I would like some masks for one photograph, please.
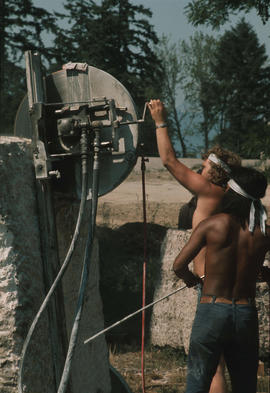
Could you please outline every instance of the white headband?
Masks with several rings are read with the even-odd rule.
[[[231,170],[227,164],[216,156],[214,153],[211,153],[207,158],[214,163],[219,166],[223,169],[224,169],[225,172],[230,173],[231,173]]]
[[[267,215],[265,210],[260,200],[255,198],[250,195],[245,191],[232,179],[230,179],[227,184],[234,191],[238,194],[248,199],[252,200],[250,211],[249,224],[249,231],[253,233],[255,226],[255,207],[254,203],[255,199],[258,202],[259,206],[260,226],[262,232],[265,236],[265,222],[267,219]]]

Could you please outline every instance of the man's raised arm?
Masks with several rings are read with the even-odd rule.
[[[211,192],[212,183],[199,174],[190,169],[176,158],[176,154],[170,139],[166,122],[167,117],[164,105],[160,100],[150,100],[148,105],[152,118],[155,122],[157,142],[159,154],[163,164],[176,179],[179,182],[192,193],[197,195]]]

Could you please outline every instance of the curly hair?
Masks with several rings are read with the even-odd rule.
[[[229,166],[232,171],[236,167],[241,167],[241,158],[236,154],[225,149],[223,149],[218,145],[216,145],[207,152],[202,155],[202,160],[206,160],[211,153],[215,154],[215,155]],[[225,189],[227,185],[228,180],[230,179],[230,175],[220,166],[210,161],[211,169],[209,173],[211,177],[211,181],[212,183],[222,187]]]

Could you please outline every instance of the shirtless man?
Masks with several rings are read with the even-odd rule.
[[[230,176],[231,167],[237,166],[241,166],[241,160],[237,155],[218,147],[214,148],[204,155],[203,169],[201,174],[194,172],[176,158],[175,152],[168,134],[168,129],[166,123],[166,112],[163,103],[159,100],[150,100],[148,107],[152,117],[156,125],[156,132],[159,154],[163,164],[176,179],[183,186],[193,194],[197,196],[197,206],[194,212],[192,222],[193,230],[201,221],[217,212]],[[225,379],[225,369],[224,362],[221,360],[211,386],[210,393],[227,393]],[[200,277],[204,274],[205,251],[203,248],[193,261],[193,270],[196,275]]]
[[[241,160],[237,155],[217,147],[208,152],[204,157],[203,168],[201,175],[190,169],[178,160],[168,134],[166,122],[166,112],[163,103],[159,100],[150,100],[148,107],[156,126],[157,143],[160,157],[164,165],[180,184],[190,191],[192,194],[197,195],[197,206],[193,215],[192,224],[193,229],[204,219],[216,213],[218,209],[230,176],[231,167],[241,165]],[[227,393],[224,374],[224,365],[221,361],[211,386],[210,393]],[[205,251],[203,248],[194,260],[193,270],[196,275],[200,277],[204,274]]]
[[[193,216],[192,225],[193,229],[204,219],[217,212],[229,179],[231,167],[241,165],[241,159],[235,154],[217,147],[209,151],[204,157],[203,168],[201,174],[196,173],[178,160],[168,134],[168,130],[166,124],[166,112],[163,103],[159,100],[150,100],[148,106],[152,117],[155,122],[156,128],[157,143],[160,157],[164,165],[180,184],[198,197],[196,209]],[[194,271],[198,276],[202,276],[204,271],[204,249],[194,261]],[[214,161],[209,159],[210,154]]]
[[[267,216],[259,199],[264,196],[267,185],[266,177],[254,169],[238,167],[234,172],[233,179],[228,182],[229,188],[222,201],[221,213],[204,220],[196,227],[187,243],[176,258],[173,267],[177,276],[183,279],[189,288],[198,282],[198,277],[188,269],[188,265],[204,246],[206,248],[205,273],[201,300],[198,306],[192,329],[188,359],[187,393],[207,393],[221,354],[223,353],[230,374],[233,392],[256,393],[258,358],[258,328],[257,313],[255,305],[256,279],[260,273],[265,281],[270,281],[269,268],[263,267],[266,252],[270,250],[270,227],[265,224]]]

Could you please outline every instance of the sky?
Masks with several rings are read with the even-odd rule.
[[[190,24],[188,22],[184,12],[185,6],[188,4],[189,0],[130,0],[135,4],[142,4],[151,10],[153,14],[150,22],[153,26],[158,36],[162,36],[164,34],[170,37],[172,42],[176,42],[180,40],[188,40],[197,30],[207,34],[216,36],[224,33],[224,31],[229,30],[239,21],[241,17],[245,17],[246,21],[249,22],[257,34],[260,44],[265,44],[266,50],[270,60],[270,22],[268,22],[264,25],[254,10],[248,14],[241,13],[231,18],[230,23],[228,23],[219,30],[221,31],[214,31],[210,28],[204,27],[205,26],[194,27]],[[54,10],[59,11],[63,11],[63,1],[55,0],[33,0],[33,4],[46,9],[50,11]],[[181,94],[179,94],[179,106],[181,106]],[[197,142],[198,145],[202,142],[198,141],[192,141],[192,143]]]

